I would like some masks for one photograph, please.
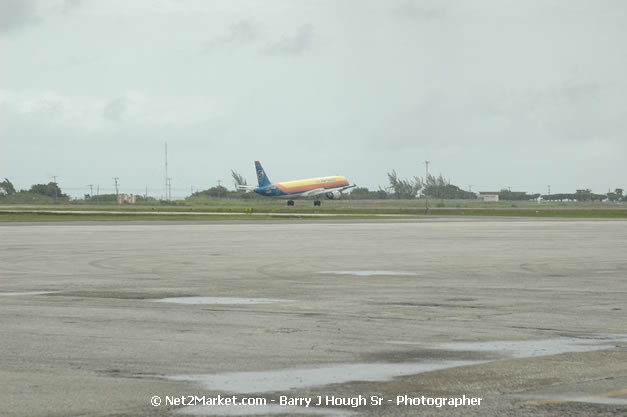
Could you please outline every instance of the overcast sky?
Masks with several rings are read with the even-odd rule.
[[[120,177],[120,192],[164,195],[164,145],[167,140],[173,197],[215,186],[218,180],[232,189],[230,169],[238,170],[252,184],[255,180],[253,160],[260,160],[272,181],[341,174],[357,185],[374,189],[388,185],[386,173],[394,169],[400,177],[423,176],[427,158],[432,173],[441,174],[465,190],[492,191],[507,187],[520,192],[571,192],[580,187],[602,193],[627,184],[627,2],[621,0],[412,1],[402,0],[215,0],[0,0],[0,178],[8,177],[18,189],[52,181],[53,174],[63,190],[76,197],[89,192],[88,184],[100,185],[100,193],[113,192],[113,177]]]

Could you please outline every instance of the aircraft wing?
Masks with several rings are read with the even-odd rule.
[[[337,191],[342,192],[346,190],[357,186],[355,185],[350,185],[340,188],[334,188],[326,189],[322,187],[310,190],[305,192],[300,195],[303,197],[311,197],[316,196],[330,192]]]

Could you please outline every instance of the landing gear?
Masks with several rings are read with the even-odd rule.
[[[287,203],[288,206],[294,206],[294,201],[292,200],[288,200]]]
[[[314,206],[321,206],[321,201],[319,200],[314,200]]]

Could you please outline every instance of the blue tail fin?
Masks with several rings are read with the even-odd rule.
[[[259,161],[255,161],[255,165],[257,174],[258,182],[259,187],[263,187],[265,186],[272,185]]]

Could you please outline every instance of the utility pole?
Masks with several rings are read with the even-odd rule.
[[[217,180],[218,187],[222,186],[221,185],[221,180]]]
[[[167,193],[167,200],[170,201],[171,199],[171,180],[173,179],[168,177],[166,180],[167,187],[168,187],[166,191]]]
[[[118,185],[118,183],[119,177],[114,177],[113,180],[114,178],[116,193],[116,198],[119,198]]]
[[[425,185],[425,214],[428,214],[429,212],[428,199],[427,187]],[[426,170],[425,183],[426,184],[428,180],[429,175],[428,170],[428,168],[430,161],[425,161]]]
[[[99,201],[99,183],[97,186],[96,201]]]
[[[55,202],[57,202],[58,195],[57,194],[57,190],[58,188],[57,183],[57,179],[56,181],[57,176],[52,176],[53,180],[53,183],[55,187]]]
[[[548,185],[548,195],[551,195],[551,185]]]
[[[469,185],[469,192],[473,193],[472,192],[472,185]]]
[[[93,194],[93,184],[90,184],[86,186],[90,187],[90,199],[92,198]]]
[[[168,193],[168,171],[167,152],[167,142],[165,142],[165,190],[166,200],[170,201],[169,200]]]

